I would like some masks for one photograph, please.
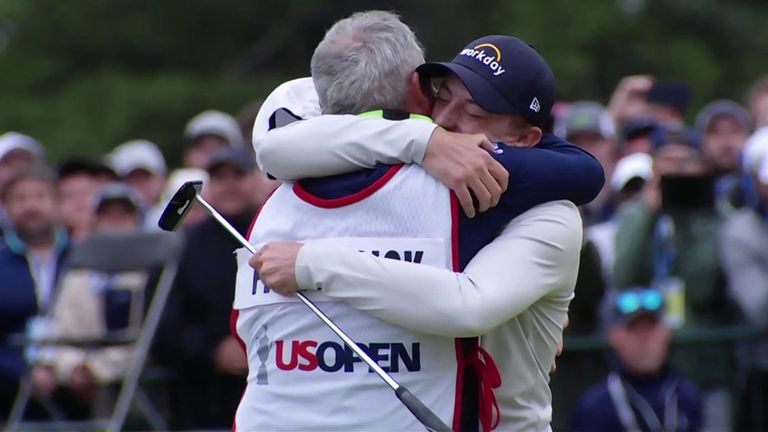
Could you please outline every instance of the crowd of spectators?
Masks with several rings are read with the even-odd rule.
[[[768,398],[768,342],[732,340],[675,345],[675,335],[745,326],[763,330],[768,323],[768,117],[768,77],[755,83],[743,106],[729,99],[709,102],[694,116],[688,109],[692,95],[685,83],[632,75],[621,80],[606,106],[597,101],[561,102],[553,110],[552,132],[589,151],[604,165],[607,182],[596,200],[582,208],[585,233],[575,299],[571,304],[565,351],[552,378],[555,429],[626,430],[766,428],[766,419],[741,402],[757,394]],[[179,130],[187,142],[179,169],[169,170],[159,145],[143,139],[127,141],[100,158],[72,158],[51,168],[42,144],[30,136],[8,131],[0,139],[0,425],[6,417],[17,393],[20,377],[29,372],[35,398],[60,398],[73,418],[91,415],[100,388],[122,378],[132,347],[113,347],[90,351],[60,345],[31,356],[9,339],[43,325],[54,328],[56,336],[91,337],[134,325],[132,312],[152,275],[131,273],[106,278],[89,272],[64,271],[69,246],[97,232],[129,232],[156,229],[161,210],[181,184],[189,180],[204,180],[203,195],[244,235],[256,211],[276,184],[258,172],[250,144],[251,114],[242,126],[226,112],[204,111]],[[157,333],[151,362],[170,371],[165,415],[174,429],[228,429],[244,386],[247,363],[242,350],[229,331],[237,242],[196,205],[184,221],[185,244],[177,275]],[[569,350],[568,340],[603,335],[610,350]],[[679,410],[669,413],[669,398],[675,398]]]

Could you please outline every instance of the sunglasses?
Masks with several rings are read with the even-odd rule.
[[[630,314],[636,312],[641,309],[652,312],[659,311],[663,305],[663,296],[659,291],[649,289],[649,290],[625,292],[618,295],[616,302],[617,309],[623,314]]]

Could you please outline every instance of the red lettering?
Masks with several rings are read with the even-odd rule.
[[[310,351],[309,348],[316,348],[318,344],[316,341],[308,340],[304,341],[301,341],[298,346],[299,354],[298,354],[302,359],[307,360],[307,363],[299,363],[298,366],[299,370],[306,371],[310,371],[316,369],[318,365],[318,361],[315,350]]]
[[[291,342],[292,347],[290,355],[289,363],[284,363],[283,356],[284,340],[276,340],[276,357],[277,367],[282,370],[292,370],[296,368],[298,364],[298,350],[300,342],[295,340]]]

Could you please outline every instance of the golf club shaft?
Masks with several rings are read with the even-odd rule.
[[[372,369],[394,390],[397,391],[400,385],[388,374],[361,348],[341,329],[328,317],[310,300],[300,292],[295,292],[296,296],[320,319],[339,337]],[[197,200],[208,212],[213,217],[232,235],[246,248],[254,255],[257,250],[214,208],[204,199],[198,195],[194,195]]]

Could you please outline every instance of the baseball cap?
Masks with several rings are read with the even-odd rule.
[[[166,171],[166,164],[163,156],[156,144],[146,140],[133,140],[124,143],[115,148],[107,157],[108,162],[119,176],[124,177],[133,171],[139,169],[144,169],[155,175],[165,175]]]
[[[620,191],[632,180],[638,178],[646,181],[651,178],[653,174],[652,167],[652,157],[645,153],[634,153],[624,157],[617,162],[610,182],[611,188],[615,191]]]
[[[661,148],[669,144],[675,144],[687,146],[698,150],[700,148],[699,137],[695,130],[685,127],[680,127],[676,128],[659,128],[652,137],[652,152],[655,152]]]
[[[750,174],[757,174],[760,167],[761,162],[765,159],[768,154],[768,127],[764,127],[754,132],[745,142],[743,154],[743,166],[745,171]]]
[[[206,170],[210,174],[222,165],[230,165],[244,172],[248,172],[254,170],[256,166],[255,158],[252,152],[244,148],[224,147],[215,151],[209,162]]]
[[[592,101],[579,101],[569,105],[564,114],[556,123],[555,128],[555,134],[566,139],[570,136],[578,133],[589,132],[598,134],[602,137],[607,139],[614,138],[616,134],[614,124],[610,115],[600,103]]]
[[[207,110],[193,117],[187,124],[185,130],[185,136],[191,142],[197,138],[204,135],[213,135],[218,136],[226,140],[230,146],[237,147],[242,147],[243,143],[242,132],[236,120],[230,115],[220,111],[212,110]]]
[[[254,143],[264,138],[271,127],[270,120],[275,112],[282,108],[287,110],[297,117],[302,119],[306,119],[320,115],[321,111],[319,103],[319,99],[311,77],[305,77],[288,81],[280,85],[269,94],[262,104],[254,122],[252,137]]]
[[[759,182],[763,184],[768,185],[768,158],[763,157],[756,171],[756,175]]]
[[[42,146],[38,141],[31,137],[20,133],[11,131],[0,135],[0,160],[10,153],[15,150],[24,150],[32,154],[37,158],[42,159],[44,156],[44,151]]]
[[[555,82],[553,73],[545,61],[529,44],[515,37],[500,35],[493,35],[477,39],[468,44],[451,62],[428,62],[418,67],[417,71],[423,77],[443,76],[450,72],[454,73],[463,83],[477,104],[488,112],[500,114],[518,114],[534,125],[542,127],[546,124],[555,99]]]
[[[136,210],[141,210],[140,200],[134,191],[128,185],[118,182],[107,184],[99,193],[95,201],[95,212],[97,213],[101,211],[106,204],[118,201],[126,203]]]
[[[646,94],[646,102],[670,106],[677,109],[684,114],[690,102],[691,96],[689,87],[683,81],[669,80],[657,80]]]
[[[731,100],[721,99],[709,103],[702,108],[696,118],[696,129],[702,134],[706,134],[714,119],[719,116],[728,116],[736,120],[744,129],[747,133],[751,132],[752,126],[752,121],[750,116],[745,109],[735,102]]]
[[[609,297],[610,303],[610,323],[614,325],[627,325],[633,320],[641,316],[650,316],[657,319],[661,319],[663,315],[665,306],[664,296],[662,292],[653,288],[632,288],[614,293]]]

